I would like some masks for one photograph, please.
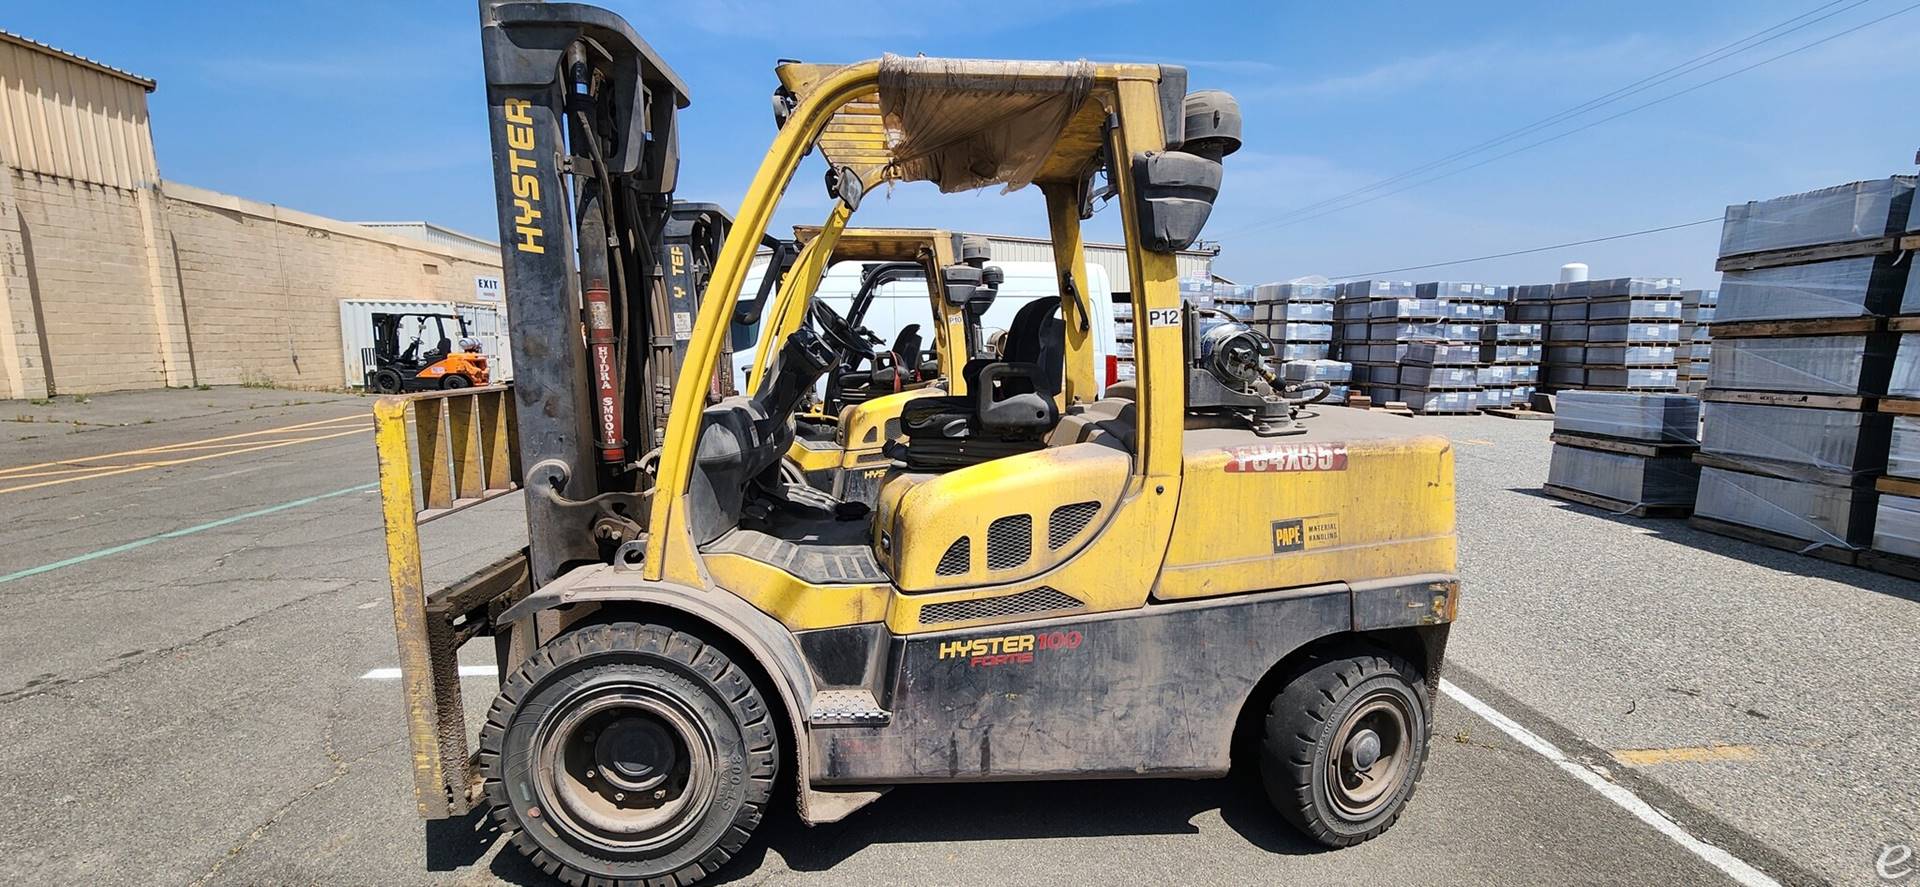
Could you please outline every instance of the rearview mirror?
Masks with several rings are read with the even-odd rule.
[[[1144,247],[1150,251],[1170,252],[1188,248],[1199,236],[1209,216],[1222,182],[1223,168],[1219,162],[1181,151],[1143,152],[1133,157],[1132,168],[1136,198],[1138,233]]]
[[[864,183],[860,176],[850,167],[846,166],[829,167],[826,176],[826,184],[829,195],[841,201],[850,212],[857,210],[864,194]]]
[[[961,309],[976,320],[983,316],[991,306],[997,294],[998,285],[1004,280],[1004,272],[997,267],[982,268],[964,264],[946,266],[944,273],[943,296],[950,307]]]

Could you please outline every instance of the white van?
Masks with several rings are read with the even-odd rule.
[[[1058,295],[1055,268],[1051,262],[988,262],[1003,271],[1005,278],[991,307],[981,321],[983,338],[989,342],[996,331],[1007,329],[1019,308],[1036,299]],[[864,319],[864,325],[884,342],[892,342],[901,328],[918,322],[927,341],[932,342],[932,319],[926,283],[922,278],[883,283]],[[1089,323],[1095,351],[1096,382],[1102,387],[1118,381],[1119,365],[1110,281],[1103,267],[1088,262],[1081,278],[1084,299],[1091,308]],[[849,261],[833,264],[815,293],[844,317],[850,309],[852,297],[858,290],[863,262]],[[758,329],[747,331],[735,325],[735,384],[742,385],[751,367]],[[747,277],[752,285],[741,293],[742,300],[754,297],[764,266],[763,262]]]

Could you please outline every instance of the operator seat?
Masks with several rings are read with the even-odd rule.
[[[903,377],[898,381],[902,383],[919,381],[920,358],[923,341],[919,324],[909,324],[901,329],[891,348],[895,370]]]
[[[955,468],[1045,447],[1047,433],[1059,422],[1060,414],[1055,399],[1062,385],[1064,349],[1064,324],[1053,316],[1061,305],[1058,296],[1028,302],[1016,315],[1008,331],[1006,352],[999,358],[975,358],[962,367],[968,393],[965,397],[929,397],[913,401],[902,410],[901,423],[907,438],[903,459],[911,470],[941,470]]]
[[[829,401],[850,405],[862,403],[877,397],[902,390],[910,383],[919,381],[919,352],[922,342],[919,324],[909,324],[900,331],[889,352],[877,352],[868,357],[851,358],[848,366],[835,371],[829,379]],[[859,369],[861,363],[867,363],[866,369]]]

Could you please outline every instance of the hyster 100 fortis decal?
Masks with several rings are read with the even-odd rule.
[[[1035,659],[1035,651],[1070,650],[1078,648],[1084,640],[1079,630],[1060,631],[944,641],[939,644],[938,659],[967,658],[971,667],[989,667],[1012,664],[1031,664]]]
[[[1345,443],[1277,443],[1257,446],[1234,447],[1228,450],[1231,457],[1224,470],[1231,473],[1325,471],[1343,471],[1347,469],[1348,453]]]

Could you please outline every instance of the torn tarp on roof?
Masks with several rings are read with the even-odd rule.
[[[1085,60],[1070,62],[985,61],[903,57],[889,54],[881,60],[878,83],[879,102],[888,147],[893,157],[884,176],[901,181],[931,181],[947,194],[1002,184],[1009,193],[1033,182],[1063,130],[1085,102],[1094,81],[1094,66]]]

